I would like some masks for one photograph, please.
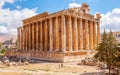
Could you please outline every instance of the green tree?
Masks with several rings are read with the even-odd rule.
[[[2,48],[1,53],[4,53],[8,51],[8,48]]]
[[[103,35],[102,40],[97,49],[97,53],[95,54],[95,58],[102,62],[104,62],[108,65],[109,71],[109,75],[110,73],[112,64],[113,66],[116,61],[115,60],[115,59],[117,55],[118,51],[117,44],[117,42],[114,36],[113,35],[112,31],[111,30],[109,34],[108,35],[104,29],[104,31]]]
[[[2,43],[0,43],[0,50],[2,47]]]

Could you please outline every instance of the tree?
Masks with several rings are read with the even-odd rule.
[[[109,34],[108,35],[104,29],[104,31],[103,35],[102,40],[97,49],[97,53],[95,54],[95,58],[102,62],[105,62],[107,65],[109,69],[109,75],[110,73],[112,64],[113,66],[116,61],[115,60],[115,59],[117,55],[118,51],[117,44],[117,42],[114,36],[113,35],[112,31],[111,30]]]
[[[2,43],[0,43],[0,50],[2,47]]]

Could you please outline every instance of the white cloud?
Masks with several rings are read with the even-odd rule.
[[[22,24],[22,20],[26,18],[30,17],[37,14],[37,12],[36,14],[37,8],[30,9],[26,8],[24,8],[20,10],[10,10],[9,8],[5,9],[1,8],[0,11],[0,32],[4,33],[15,34],[17,33],[17,28],[21,26]],[[15,0],[4,0],[4,3],[5,1],[9,2],[13,3],[11,2]],[[3,0],[0,0],[1,1],[3,1]]]
[[[4,26],[0,26],[0,32],[3,33],[8,33],[7,30],[8,29]]]
[[[6,1],[8,3],[12,3],[12,4],[16,1],[14,0],[0,0],[0,9],[2,9],[2,8]]]
[[[113,9],[113,10],[108,12],[105,14],[101,14],[102,18],[101,19],[101,27],[102,33],[105,28],[107,30],[112,29],[112,31],[120,31],[120,8],[117,8]]]
[[[17,9],[21,9],[21,6],[17,5],[16,7]]]
[[[69,6],[69,8],[72,8],[81,7],[81,5],[76,3],[70,3]]]

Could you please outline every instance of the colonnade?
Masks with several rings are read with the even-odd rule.
[[[54,52],[59,51],[63,52],[68,51],[72,51],[89,50],[95,50],[97,46],[97,42],[98,44],[100,41],[100,23],[93,19],[85,19],[77,17],[75,17],[68,15],[58,15],[60,16],[56,16],[44,19],[41,20],[28,23],[22,23],[24,24],[23,26],[18,28],[18,49],[22,51],[56,51]]]

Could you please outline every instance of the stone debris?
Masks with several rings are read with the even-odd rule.
[[[0,65],[11,66],[20,66],[29,65],[29,59],[25,60],[27,59],[23,58],[11,57],[1,56],[3,57],[0,57],[1,58],[0,61]]]
[[[96,66],[97,64],[97,60],[96,60],[92,58],[87,58],[83,60],[82,59],[79,63],[78,61],[78,65],[83,65],[92,66]]]

